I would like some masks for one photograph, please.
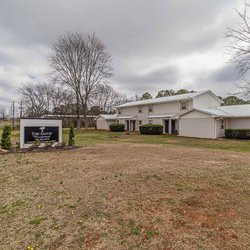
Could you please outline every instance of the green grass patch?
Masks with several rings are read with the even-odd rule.
[[[41,223],[47,219],[48,218],[42,217],[37,217],[29,221],[29,224],[36,226],[40,225]]]
[[[250,152],[250,140],[242,140],[220,139],[216,140],[195,138],[180,137],[175,135],[142,135],[138,132],[133,132],[129,134],[125,132],[116,132],[102,131],[91,129],[82,129],[79,131],[75,130],[75,142],[77,146],[94,146],[100,144],[126,143],[149,144],[173,145],[180,146],[189,147],[210,149],[219,150],[223,150],[239,152]],[[20,135],[19,130],[13,130],[12,133],[12,143],[14,146],[16,142],[19,142],[19,137]],[[69,129],[64,127],[63,132],[63,141],[67,143],[68,139]],[[2,128],[0,125],[0,137],[2,132]]]

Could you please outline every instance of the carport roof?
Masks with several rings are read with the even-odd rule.
[[[240,117],[250,117],[250,104],[243,104],[245,105],[241,105],[223,106],[210,108],[204,109],[194,109],[188,112],[187,113],[188,113],[194,110],[209,114],[215,117],[235,118]],[[185,115],[186,113],[185,114],[182,115]]]
[[[104,114],[99,115],[96,119],[99,119],[97,118],[102,117],[106,120],[115,120],[116,118],[116,114],[110,115]]]

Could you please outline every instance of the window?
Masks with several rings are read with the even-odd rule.
[[[224,125],[225,127],[224,121],[225,120],[221,120],[221,129],[224,130]]]
[[[140,125],[142,125],[142,121],[140,119],[139,124]]]
[[[181,102],[181,110],[187,110],[187,101],[183,101],[185,102]]]
[[[148,124],[153,124],[153,120],[148,120]]]
[[[149,112],[153,112],[153,106],[151,104],[149,107],[148,105],[148,110]]]
[[[138,112],[141,113],[142,113],[143,109],[143,107],[138,107]]]
[[[118,114],[121,114],[121,109],[119,108],[118,110]]]

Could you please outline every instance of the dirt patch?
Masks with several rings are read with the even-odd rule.
[[[217,151],[168,145],[120,144],[80,148],[75,150],[22,154],[1,155],[0,160],[0,249],[24,249],[28,246],[33,246],[37,249],[96,249],[248,249],[250,243],[249,238],[250,226],[250,207],[249,194],[250,158],[248,154]]]

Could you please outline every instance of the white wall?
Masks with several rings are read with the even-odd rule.
[[[176,102],[165,103],[159,104],[155,104],[153,107],[153,112],[150,112],[150,114],[168,114],[179,113],[179,104],[176,100]]]
[[[26,148],[31,146],[31,144],[24,144],[24,128],[27,127],[41,127],[45,126],[50,127],[59,127],[59,143],[62,143],[62,120],[46,119],[21,119],[20,122],[20,147],[22,148]]]
[[[148,121],[147,120],[149,115],[160,115],[167,114],[180,113],[180,107],[178,102],[177,101],[175,102],[149,105],[153,107],[153,112],[149,112],[149,108],[147,105],[141,106],[139,107],[142,107],[142,112],[139,113],[139,109],[137,108],[140,106],[133,107],[121,108],[121,114],[117,114],[118,117],[127,116],[136,116],[136,120]]]
[[[102,117],[100,117],[102,116],[98,117],[96,121],[96,125],[98,130],[108,130],[109,132],[110,128],[110,125],[116,123],[116,121],[114,120],[106,120]]]
[[[217,137],[216,136],[215,132],[216,126],[215,119],[211,117],[212,116],[200,112],[194,111],[180,117],[179,122],[179,135],[181,136],[192,137],[205,138],[209,138],[213,139]]]
[[[230,128],[233,129],[250,129],[250,118],[230,118],[232,119],[227,119],[227,128],[230,129]]]
[[[98,117],[96,121],[96,125],[98,130],[107,130],[107,121],[102,117]]]
[[[193,99],[193,107],[196,108],[203,108],[216,107],[221,106],[221,104],[219,100],[212,94],[208,92],[203,94],[202,94],[198,96]]]

